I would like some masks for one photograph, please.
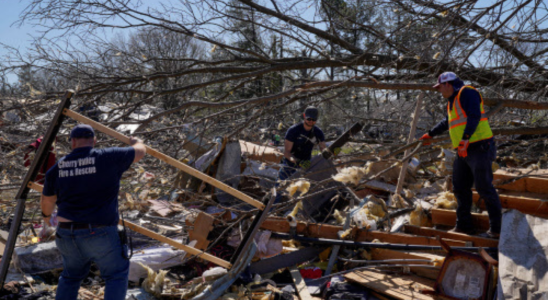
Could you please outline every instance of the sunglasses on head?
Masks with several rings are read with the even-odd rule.
[[[314,122],[317,120],[312,118],[308,118],[305,120]]]

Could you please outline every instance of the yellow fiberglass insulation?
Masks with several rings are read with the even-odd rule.
[[[410,213],[410,224],[412,225],[424,227],[431,227],[432,225],[430,220],[426,214],[423,210],[422,206],[420,204],[415,207],[415,210]]]
[[[443,193],[439,193],[434,205],[434,207],[439,208],[445,209],[449,209],[453,210],[457,208],[457,202],[455,197],[453,193],[449,192],[441,192]]]
[[[338,224],[344,224],[346,220],[346,218],[342,216],[339,210],[337,209],[335,209],[333,215],[333,216]]]
[[[307,181],[303,180],[299,180],[299,181],[294,182],[286,189],[289,193],[290,196],[293,196],[298,190],[300,193],[300,195],[303,195],[308,192],[308,191],[310,187],[310,183]]]
[[[355,185],[358,185],[360,180],[364,176],[366,171],[365,168],[353,166],[352,167],[348,167],[341,170],[341,171],[332,177],[336,181],[344,183],[351,183]]]
[[[379,217],[384,217],[386,213],[382,205],[379,204],[374,202],[368,202],[367,204],[367,208],[370,214]]]
[[[157,273],[153,270],[147,266],[141,263],[138,263],[147,270],[147,278],[143,281],[141,285],[144,290],[152,294],[157,297],[161,297],[161,294],[163,289],[164,281],[165,277],[168,272],[167,270],[161,270]]]

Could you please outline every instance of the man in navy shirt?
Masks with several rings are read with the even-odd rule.
[[[284,149],[284,157],[282,161],[282,167],[279,172],[278,177],[278,182],[285,180],[295,173],[300,168],[307,169],[310,165],[311,156],[314,145],[318,145],[321,152],[326,148],[324,132],[319,127],[315,126],[319,115],[319,110],[315,107],[307,107],[302,115],[304,119],[302,123],[295,124],[288,129],[285,136]],[[279,192],[275,202],[279,202],[281,198],[281,194]]]
[[[425,145],[430,144],[427,140],[448,130],[454,147],[458,154],[453,165],[453,190],[458,204],[456,213],[457,217],[456,226],[450,231],[462,233],[472,233],[474,229],[472,223],[471,207],[473,202],[472,195],[472,188],[475,184],[476,190],[484,201],[489,215],[490,229],[480,236],[492,238],[498,238],[501,228],[501,206],[499,197],[492,183],[493,179],[492,164],[496,157],[496,147],[483,105],[483,100],[480,93],[473,86],[466,86],[454,72],[445,72],[440,75],[434,88],[440,92],[447,101],[447,116],[432,129],[421,137]]]
[[[91,262],[95,262],[98,266],[102,277],[105,281],[105,299],[125,299],[128,281],[129,264],[126,245],[122,244],[117,229],[119,217],[118,208],[118,197],[121,176],[132,164],[142,159],[146,153],[146,147],[139,138],[130,138],[130,147],[118,148],[94,149],[96,140],[93,128],[88,125],[81,124],[74,127],[70,135],[72,152],[58,161],[47,173],[41,200],[41,206],[44,224],[49,224],[51,215],[57,204],[59,223],[56,236],[56,244],[62,255],[64,268],[59,279],[56,299],[76,299],[81,282],[89,273]]]

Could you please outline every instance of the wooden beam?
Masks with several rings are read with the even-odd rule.
[[[434,237],[439,236],[442,238],[472,242],[474,247],[498,247],[498,240],[495,239],[483,238],[476,236],[471,236],[466,234],[449,232],[435,229],[427,227],[422,227],[410,225],[404,225],[403,230],[406,233],[415,235],[426,236]]]
[[[148,146],[146,146],[146,153],[159,159],[170,165],[175,167],[213,186],[218,188],[231,195],[259,209],[263,210],[265,206],[264,204],[222,182],[215,179],[179,161]],[[104,133],[124,143],[129,144],[129,138],[113,129],[85,117],[69,109],[64,109],[63,114],[79,122],[87,124],[91,126],[95,129]]]
[[[439,262],[441,266],[445,258],[444,256],[433,254],[427,253],[405,252],[386,249],[371,248],[370,251],[372,260],[378,260],[401,259],[424,259],[435,260]],[[436,280],[439,273],[439,269],[416,267],[410,267],[410,271],[420,276],[431,279]],[[413,262],[414,265],[418,264],[433,265],[425,262]],[[390,264],[388,261],[386,264]]]
[[[417,276],[411,275],[390,275],[379,271],[371,270],[364,271],[358,271],[345,274],[344,278],[352,282],[356,283],[380,293],[397,299],[408,300],[412,299],[425,300],[434,300],[433,296],[422,294],[420,290],[433,290],[435,281]]]
[[[125,225],[130,229],[134,231],[159,241],[170,245],[174,247],[185,251],[190,254],[199,256],[201,258],[209,261],[225,268],[230,269],[232,265],[230,262],[224,260],[204,252],[203,251],[180,243],[172,239],[165,237],[150,230],[125,220]],[[43,186],[33,182],[30,182],[28,187],[40,192],[43,190]],[[118,224],[122,225],[122,220],[120,220]]]
[[[534,195],[526,192],[506,192],[502,193],[499,193],[499,197],[501,204],[502,208],[510,209],[514,209],[519,211],[523,213],[545,218],[548,218],[548,201],[543,199],[546,199],[546,195],[538,194]],[[477,204],[480,197],[478,193],[474,191],[473,194],[473,201]],[[480,208],[485,209],[485,202],[481,200]]]
[[[163,243],[166,243],[174,247],[185,251],[190,254],[195,255],[201,258],[228,269],[232,268],[232,264],[229,262],[200,250],[180,243],[174,240],[161,235],[154,232],[150,230],[133,223],[125,221],[125,226],[134,231],[159,241]],[[122,225],[122,220],[120,220],[119,224]]]
[[[430,237],[415,236],[401,233],[389,233],[378,231],[359,230],[354,227],[350,235],[353,241],[361,242],[366,241],[370,242],[376,239],[386,243],[403,244],[420,245],[439,246],[439,243],[436,238]],[[344,229],[342,226],[337,226],[318,223],[311,223],[297,222],[296,234],[303,235],[309,237],[333,239],[339,239],[338,232]],[[261,228],[275,232],[288,233],[290,230],[289,222],[284,218],[270,217],[262,223]],[[454,246],[463,247],[466,243],[462,241],[444,239],[449,245]]]
[[[528,175],[519,175],[508,172],[501,170],[499,170],[493,174],[494,184],[496,185],[503,182],[511,180],[515,180],[513,182],[500,186],[497,186],[497,188],[514,191],[548,194],[548,178],[544,177],[537,177],[538,175],[542,175],[547,176],[548,174],[543,174],[539,172],[532,172]],[[516,180],[514,179],[518,178],[521,176],[528,176],[523,178],[521,178]],[[531,170],[524,171],[524,173],[528,172]]]
[[[295,267],[293,267],[289,269],[296,287],[297,292],[301,300],[311,300],[313,299],[311,295],[308,290],[308,288],[301,275],[299,270]]]
[[[433,225],[434,224],[449,226],[455,226],[456,222],[456,211],[453,210],[449,210],[432,208],[431,211]],[[477,229],[484,230],[489,230],[489,219],[487,215],[472,213],[472,219],[473,227]]]

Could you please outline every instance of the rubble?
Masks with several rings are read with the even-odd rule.
[[[284,195],[282,203],[272,204],[281,153],[278,149],[241,140],[221,138],[214,142],[212,148],[186,160],[177,160],[161,153],[152,155],[180,170],[169,175],[149,161],[133,169],[125,179],[120,199],[120,210],[135,242],[130,267],[131,295],[137,299],[159,298],[164,299],[270,299],[315,298],[336,299],[342,292],[356,300],[366,296],[370,299],[430,299],[442,295],[463,299],[492,296],[496,289],[506,298],[516,297],[520,289],[511,284],[520,280],[535,282],[534,288],[528,287],[527,295],[545,290],[542,281],[546,259],[541,229],[548,214],[546,169],[508,169],[509,158],[500,162],[502,167],[494,173],[494,182],[499,190],[502,205],[505,210],[500,245],[497,240],[446,231],[455,224],[456,201],[449,183],[453,153],[443,148],[412,154],[400,192],[397,185],[402,173],[401,156],[386,156],[388,152],[371,147],[372,151],[356,154],[369,159],[358,166],[334,163],[346,141],[338,139],[330,151],[313,157],[310,168],[298,171],[275,191]],[[28,214],[37,208],[37,194],[30,194],[15,252],[13,268],[34,277],[35,283],[18,282],[31,287],[45,281],[37,274],[52,273],[63,266],[54,243],[34,232],[41,229],[38,216]],[[96,271],[91,271],[79,295],[83,299],[102,299],[102,283]],[[480,229],[488,229],[488,219],[479,195],[474,192],[474,227]],[[499,259],[501,267],[477,254],[479,247],[487,249],[492,256]],[[3,206],[14,205],[5,201],[12,196],[2,193]],[[8,215],[4,214],[3,229],[9,229]],[[30,183],[32,189],[40,192],[40,184]],[[457,260],[457,255],[468,256],[469,260]],[[48,285],[54,290],[55,281],[48,281]],[[493,279],[498,269],[500,282]],[[532,244],[537,246],[524,249],[519,247]],[[342,134],[350,141],[352,134]],[[397,152],[401,144],[390,149]],[[17,181],[12,178],[5,185]]]

